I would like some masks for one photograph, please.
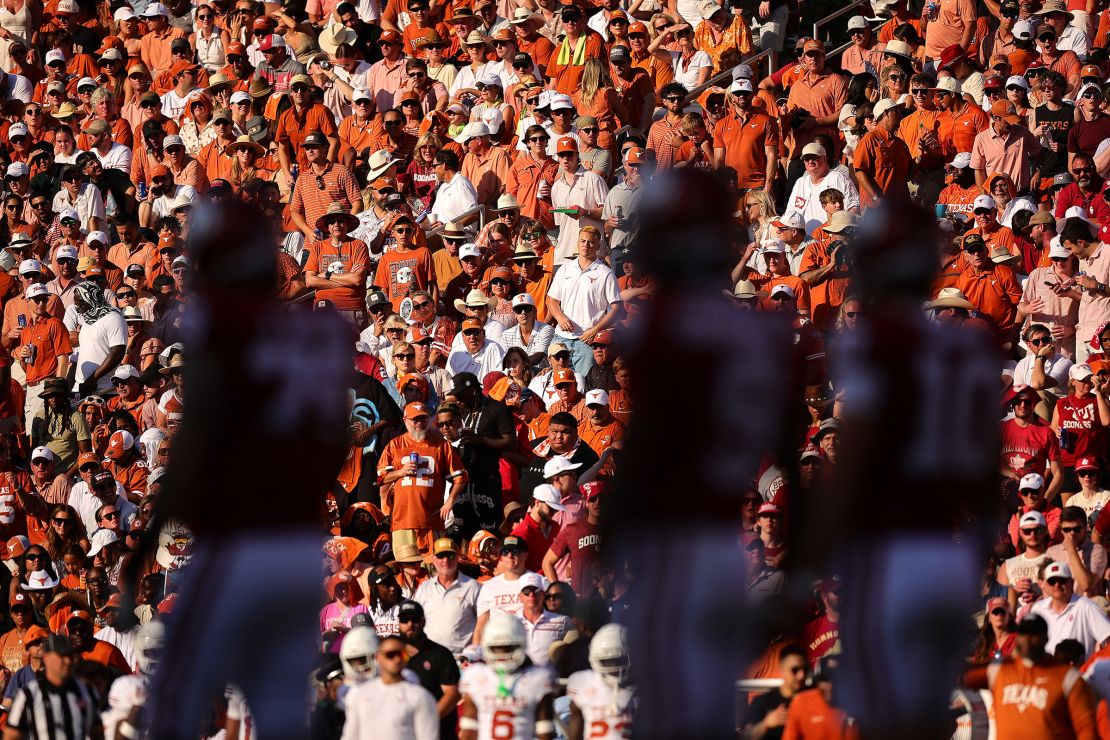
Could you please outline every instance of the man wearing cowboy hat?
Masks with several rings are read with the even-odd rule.
[[[544,22],[542,17],[537,15],[527,7],[518,7],[514,11],[513,17],[510,24],[517,38],[517,48],[530,57],[541,72],[546,69],[555,50],[555,46],[551,40],[539,32]]]
[[[359,220],[344,210],[340,203],[332,203],[326,214],[317,219],[316,230],[326,235],[323,239],[313,240],[308,246],[309,255],[305,267],[305,279],[308,287],[316,290],[316,299],[329,300],[341,314],[360,330],[366,325],[366,313],[364,303],[366,279],[369,269],[369,253],[366,243],[348,236],[359,224]]]
[[[498,196],[496,206],[489,210],[498,217],[487,222],[478,236],[474,239],[474,243],[483,249],[492,249],[490,238],[490,229],[495,224],[503,224],[509,227],[510,231],[506,244],[501,248],[502,253],[506,249],[511,249],[519,236],[522,223],[520,219],[521,206],[512,194],[505,192]],[[493,249],[496,254],[499,250]]]
[[[492,341],[499,342],[504,332],[504,327],[501,323],[490,317],[491,310],[497,303],[495,298],[487,297],[483,291],[476,288],[467,293],[465,300],[455,299],[453,303],[454,309],[464,316],[464,320],[468,318],[476,319],[483,328],[485,337]],[[454,337],[451,347],[452,352],[461,349],[463,345],[463,337],[461,332]]]

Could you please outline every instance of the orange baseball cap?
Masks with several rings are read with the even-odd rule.
[[[241,42],[233,41],[229,43],[225,52],[225,56],[230,55],[247,56],[247,49]]]
[[[152,168],[150,176],[152,179],[157,177],[170,176],[171,173],[167,165],[158,165]]]
[[[94,463],[98,465],[101,463],[101,459],[96,453],[90,452],[81,453],[78,458],[78,467],[79,469],[85,465],[90,463]]]
[[[482,322],[477,319],[473,317],[465,319],[462,323],[462,328],[463,330],[475,328],[480,329],[484,328]]]
[[[824,54],[825,50],[823,42],[815,39],[808,39],[803,46],[803,53],[807,53],[813,51],[817,51]]]
[[[1100,67],[1095,64],[1086,64],[1081,69],[1081,78],[1093,77],[1098,79],[1101,81],[1104,76]]]
[[[630,36],[637,34],[648,35],[648,31],[647,27],[643,22],[637,21],[629,25],[628,34]]]
[[[507,267],[497,267],[490,271],[490,280],[497,279],[502,279],[507,281],[511,281],[512,273]]]
[[[47,630],[37,625],[32,625],[23,633],[22,642],[24,649],[31,647],[36,642],[48,638],[50,634]]]
[[[625,164],[643,164],[644,162],[645,153],[643,149],[639,147],[631,147],[626,152],[624,158]]]
[[[554,384],[556,387],[562,384],[569,383],[577,385],[577,379],[574,371],[569,369],[561,369],[556,371],[554,377]]]
[[[577,153],[579,151],[577,139],[569,136],[564,136],[559,139],[557,143],[556,154],[572,151]]]
[[[429,417],[429,412],[425,404],[418,402],[410,402],[405,406],[404,413],[404,418],[410,420],[421,417]]]
[[[79,609],[71,612],[67,620],[66,619],[67,624],[77,619],[81,619],[93,625],[94,622],[93,618],[89,612],[81,609]]]
[[[401,35],[397,31],[390,29],[382,32],[379,38],[379,42],[385,41],[386,42],[397,42],[401,41]]]
[[[417,326],[413,326],[407,331],[406,340],[409,344],[421,342],[432,337],[423,327]]]

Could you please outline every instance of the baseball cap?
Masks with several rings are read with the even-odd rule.
[[[752,93],[754,90],[751,80],[746,78],[738,78],[729,86],[729,92],[733,94],[743,92]]]
[[[426,406],[420,402],[410,402],[405,406],[404,413],[404,418],[410,420],[422,417],[429,417],[429,412]]]
[[[8,135],[9,139],[21,136],[29,136],[29,131],[26,125],[21,122],[17,122],[10,125]]]
[[[73,245],[60,245],[55,252],[55,260],[69,259],[76,260],[78,259],[78,251]]]
[[[557,455],[550,458],[544,463],[543,476],[545,480],[549,480],[556,476],[566,472],[576,470],[581,467],[581,463],[573,463],[567,458],[561,455]]]
[[[1084,380],[1092,376],[1093,373],[1089,365],[1085,363],[1078,363],[1071,366],[1069,370],[1069,378],[1072,380]]]
[[[1018,486],[1019,490],[1041,490],[1044,485],[1044,480],[1041,475],[1034,473],[1030,473],[1021,478]]]
[[[574,105],[570,96],[563,94],[555,94],[551,96],[550,103],[550,109],[553,111],[563,109],[574,109]]]
[[[458,548],[454,541],[449,538],[441,537],[436,540],[433,544],[432,551],[433,555],[438,555],[445,552],[458,553]]]
[[[421,605],[415,601],[411,600],[403,600],[398,607],[398,620],[402,622],[407,621],[419,620],[424,619],[424,611]],[[450,540],[445,541],[450,542]]]
[[[564,351],[568,351],[568,347],[564,343],[556,341],[551,343],[548,348],[547,355],[550,357],[554,356]]]
[[[9,164],[5,172],[5,176],[9,178],[19,178],[29,174],[29,168],[27,164],[23,162],[14,162]]]
[[[901,104],[888,98],[884,98],[875,105],[873,109],[873,115],[875,120],[878,121],[885,113],[894,108],[900,108]]]
[[[542,484],[533,488],[533,501],[545,503],[556,511],[564,511],[565,508],[561,502],[561,494],[551,484]]]
[[[108,458],[115,460],[122,458],[127,451],[133,449],[136,443],[134,436],[129,432],[125,430],[118,430],[111,435],[107,449],[105,453]],[[133,366],[130,370],[134,371]]]
[[[824,157],[828,155],[824,147],[820,144],[816,142],[811,142],[804,147],[802,151],[802,156],[812,155]]]
[[[30,458],[32,460],[44,459],[52,462],[57,460],[57,455],[47,447],[43,446],[38,446],[32,452]]]
[[[792,299],[796,297],[795,291],[789,286],[785,284],[777,284],[771,291],[769,295],[772,297],[779,294],[784,294]]]
[[[1047,525],[1044,516],[1038,511],[1029,511],[1021,516],[1019,523],[1019,528],[1032,527],[1046,527]]]
[[[54,633],[48,636],[44,643],[44,652],[49,653],[54,653],[60,655],[72,655],[75,651],[71,639],[65,635]]]
[[[848,30],[864,29],[869,28],[866,19],[861,15],[857,15],[850,18],[847,25]]]
[[[971,158],[971,152],[960,152],[954,156],[950,164],[954,167],[960,169],[966,168],[970,166]]]
[[[959,95],[962,91],[962,85],[960,81],[953,77],[948,77],[938,80],[935,89],[944,91]]]
[[[276,34],[270,34],[263,38],[258,47],[260,51],[268,51],[277,48],[285,48],[285,43],[281,36]]]
[[[976,197],[973,203],[973,213],[981,210],[994,211],[996,208],[996,203],[992,196],[983,194]]]
[[[1052,563],[1047,566],[1044,572],[1044,578],[1046,581],[1052,578],[1059,578],[1072,579],[1073,575],[1069,567],[1066,563],[1057,561]]]
[[[757,516],[770,516],[781,515],[782,511],[780,507],[772,503],[763,503],[759,508],[757,512]]]
[[[328,147],[328,140],[322,133],[314,132],[306,135],[302,143],[302,147],[310,147],[314,146],[323,147]]]
[[[1018,87],[1024,90],[1028,91],[1029,87],[1027,82],[1023,76],[1017,75],[1011,75],[1005,82],[1005,87],[1008,88],[1012,86]]]
[[[805,229],[805,219],[799,212],[792,211],[772,221],[772,225],[780,228]],[[824,154],[823,146],[822,148],[822,154]]]
[[[515,536],[508,536],[501,542],[501,552],[504,553],[507,551],[514,551],[520,553],[528,552],[527,551],[526,543],[519,537]]]
[[[535,300],[530,294],[525,292],[526,293],[521,293],[513,297],[511,305],[514,309],[520,306],[535,306]]]
[[[575,372],[571,369],[567,368],[563,368],[554,373],[553,381],[553,385],[557,387],[564,384],[573,384],[577,385],[577,380]]]
[[[586,393],[585,398],[585,405],[588,406],[592,405],[609,406],[609,395],[604,389],[595,389]]]
[[[28,300],[38,297],[51,295],[49,289],[43,284],[36,283],[28,287],[25,293],[25,298]]]
[[[56,49],[52,49],[46,53],[44,59],[47,66],[59,62],[65,63],[66,59],[64,53],[60,50]]]

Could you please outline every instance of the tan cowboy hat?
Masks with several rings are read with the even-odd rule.
[[[514,196],[508,193],[501,194],[497,200],[496,207],[492,210],[495,212],[516,211],[521,209],[520,204]]]
[[[220,87],[229,86],[233,83],[225,74],[219,72],[212,75],[209,79],[208,91],[210,92]]]
[[[466,238],[468,235],[465,229],[454,221],[447,221],[444,224],[440,232],[441,236],[452,238]]]
[[[183,368],[185,367],[184,354],[181,352],[175,352],[169,361],[168,366],[161,369],[160,373],[164,375],[171,375],[174,369]]]
[[[334,23],[328,25],[319,35],[317,42],[321,50],[332,56],[334,56],[338,47],[342,44],[354,44],[357,39],[357,33],[343,25]]]
[[[56,111],[51,114],[55,119],[65,119],[74,116],[77,112],[77,107],[68,101],[61,104]]]
[[[401,162],[385,149],[377,151],[370,155],[367,162],[369,169],[366,176],[366,182],[372,182],[380,177],[392,166]]]
[[[963,293],[958,288],[950,287],[940,290],[936,299],[925,304],[925,310],[931,310],[942,308],[958,308],[970,311],[975,310],[975,306],[968,301]]]
[[[419,548],[413,544],[403,544],[394,549],[394,560],[398,563],[416,563],[423,562],[424,558],[421,556]]]
[[[483,291],[476,289],[472,289],[466,296],[466,300],[458,299],[454,300],[453,305],[459,313],[465,314],[468,307],[480,308],[484,306],[491,310],[497,305],[498,299],[495,297],[487,297]]]
[[[425,35],[414,42],[415,49],[426,49],[435,46],[447,47],[450,43],[442,37],[435,29],[431,29]]]
[[[330,222],[335,221],[341,221],[343,228],[345,234],[349,233],[359,226],[359,222],[358,218],[351,214],[338,202],[332,202],[329,206],[327,212],[318,219],[316,223],[316,229],[327,235],[327,227]]]
[[[274,90],[273,86],[264,78],[255,78],[249,83],[248,92],[251,98],[256,99],[266,98],[273,94]]]
[[[248,135],[242,135],[237,138],[234,143],[227,147],[227,151],[233,154],[242,149],[245,149],[253,152],[260,157],[266,155],[266,149],[256,142]]]
[[[538,254],[526,244],[522,242],[514,250],[513,260],[529,260],[538,258]]]
[[[488,46],[489,45],[489,41],[485,34],[477,30],[474,30],[469,33],[465,40],[466,45],[476,45],[480,44]]]
[[[540,20],[537,15],[527,8],[520,7],[515,9],[512,20],[509,23],[513,25],[523,25],[534,20]]]

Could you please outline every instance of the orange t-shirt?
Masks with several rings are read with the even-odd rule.
[[[456,449],[437,432],[429,431],[425,440],[417,442],[407,433],[390,441],[383,452],[378,469],[379,478],[403,466],[411,453],[419,455],[417,475],[401,477],[392,484],[390,513],[392,530],[409,529],[421,529],[444,530],[445,524],[439,513],[446,494],[445,485],[466,479],[467,474]]]
[[[401,303],[411,290],[425,290],[436,282],[436,274],[431,254],[425,246],[402,253],[396,250],[385,253],[379,261],[375,275],[374,284],[380,286],[389,298],[395,311],[399,311]],[[401,282],[399,278],[409,277],[408,282]],[[405,268],[409,268],[411,275],[402,272]]]
[[[970,302],[981,312],[989,316],[1000,331],[1007,332],[1012,328],[1016,315],[1017,305],[1021,298],[1022,292],[1010,268],[1000,265],[989,264],[987,269],[977,273],[970,267],[966,268],[957,280],[956,285]]]
[[[124,674],[130,674],[132,670],[122,652],[115,646],[107,642],[94,638],[95,643],[92,649],[81,654],[83,659],[99,663],[105,666],[119,671]]]
[[[858,724],[850,723],[844,712],[829,705],[820,689],[805,690],[795,695],[790,703],[782,740],[857,740],[859,736]]]
[[[608,424],[597,428],[589,421],[579,426],[578,430],[581,440],[588,445],[600,456],[604,450],[621,441],[625,435],[625,425],[613,417]]]
[[[334,245],[330,239],[314,241],[309,247],[309,255],[304,269],[315,273],[319,276],[327,272],[330,266],[337,262],[342,265],[342,274],[349,274],[359,272],[366,273],[369,265],[369,254],[367,246],[363,241],[356,239],[342,240],[339,246]],[[350,286],[337,286],[333,288],[316,290],[316,299],[331,301],[337,310],[348,311],[361,310],[365,308],[365,290],[362,285]]]
[[[873,179],[881,192],[887,196],[908,197],[908,176],[913,157],[904,141],[878,126],[861,138],[855,151],[853,164],[856,170],[865,172]]]
[[[60,320],[48,315],[44,320],[29,323],[20,333],[20,345],[32,345],[36,348],[33,362],[22,361],[28,384],[36,384],[43,380],[56,374],[57,368],[57,357],[67,356],[73,351],[68,332]]]
[[[1029,740],[1047,738],[1066,740],[1081,738],[1093,740],[1098,737],[1096,729],[1096,704],[1092,691],[1076,669],[1066,665],[1039,665],[1028,663],[1021,659],[1013,659],[990,665],[986,670],[989,687],[992,693],[995,720],[998,736],[1013,740]]]

